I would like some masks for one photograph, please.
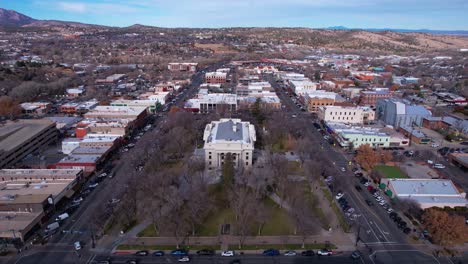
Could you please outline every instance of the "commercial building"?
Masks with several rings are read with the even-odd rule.
[[[127,119],[129,122],[127,126],[127,129],[131,130],[135,127],[139,127],[145,123],[145,119],[147,116],[147,107],[115,106],[98,106],[91,111],[85,114],[84,117],[90,119],[100,119],[104,121],[107,119],[113,120],[118,119]]]
[[[116,83],[123,80],[127,77],[125,74],[114,74],[109,76],[104,79],[98,79],[97,78],[96,83],[101,84],[109,84]]]
[[[324,106],[329,106],[334,105],[336,98],[337,94],[333,92],[328,92],[320,90],[315,90],[317,91],[312,91],[305,93],[302,97],[302,99],[307,107],[308,112],[316,112],[320,109],[318,108]]]
[[[226,83],[227,79],[227,73],[221,72],[208,72],[206,73],[205,74],[205,82],[208,83],[212,84],[217,83],[221,84]]]
[[[319,83],[316,83],[311,81],[307,79],[308,80],[299,80],[301,81],[296,80],[290,81],[290,86],[292,90],[295,94],[300,95],[313,91],[317,90],[318,86],[319,88]]]
[[[60,106],[60,111],[61,113],[72,114],[82,114],[87,112],[98,105],[98,101],[94,99],[84,102],[72,102],[66,103]]]
[[[465,171],[468,171],[468,153],[450,153],[448,156],[449,159],[452,163],[461,168]]]
[[[382,132],[378,128],[363,127],[359,127],[351,126],[339,123],[327,122],[326,125],[327,129],[331,132],[341,147],[346,148],[350,147],[357,148],[363,145],[367,144],[374,148],[381,147],[386,147],[390,146],[390,140],[391,138],[389,134]]]
[[[380,100],[377,104],[376,112],[377,118],[383,121],[387,124],[397,128],[401,126],[422,126],[424,118],[431,117],[432,113],[424,107],[416,105],[411,105],[407,102],[401,100],[395,99],[383,99],[385,100]]]
[[[372,106],[376,106],[378,101],[384,99],[390,98],[393,96],[392,93],[387,90],[375,90],[373,91],[361,91],[360,93],[359,104],[361,105]]]
[[[219,93],[213,93],[211,94],[198,94],[198,98],[189,99],[186,103],[184,107],[186,109],[195,112],[205,113],[225,111],[234,112],[237,110],[237,95],[233,94]]]
[[[40,116],[45,114],[48,113],[52,106],[53,105],[49,102],[27,102],[20,104],[23,113],[29,115]]]
[[[149,113],[155,113],[158,106],[158,101],[152,100],[129,100],[121,99],[119,100],[115,100],[110,103],[111,106],[119,106],[138,107],[145,107]],[[163,105],[160,102],[159,105]]]
[[[168,69],[171,71],[181,71],[192,72],[196,72],[197,67],[198,63],[182,62],[178,62],[176,63],[169,63],[168,65]]]
[[[58,132],[55,126],[55,123],[47,119],[28,119],[26,120],[9,121],[4,124],[0,125],[0,168],[4,168],[12,166],[19,161],[31,153],[32,153],[45,146],[49,145],[57,140]]]
[[[243,122],[239,119],[221,119],[218,121],[214,121],[207,125],[205,129],[203,138],[204,144],[205,159],[207,167],[211,169],[215,168],[219,168],[224,164],[224,160],[227,154],[231,153],[233,162],[237,167],[241,166],[250,167],[252,164],[254,145],[256,140],[255,127],[248,122]]]
[[[319,108],[318,113],[318,117],[322,120],[326,122],[339,122],[347,124],[365,124],[369,122],[374,120],[375,116],[375,112],[368,107],[353,107],[331,106],[324,106]]]
[[[381,183],[385,184],[388,189],[387,194],[392,197],[396,197],[399,199],[409,199],[418,203],[422,209],[434,207],[466,207],[468,204],[465,193],[460,192],[451,180],[439,179],[382,179]]]
[[[75,155],[71,154],[64,158],[54,165],[50,166],[51,168],[60,169],[79,169],[83,170],[85,176],[89,175],[95,171],[97,166],[103,158],[102,155],[91,155],[93,154],[85,155],[79,154]]]
[[[410,142],[412,142],[420,144],[428,144],[431,142],[431,138],[430,138],[425,134],[424,133],[413,126],[409,126],[403,125],[405,126],[399,126],[398,131],[406,137],[410,139]]]
[[[74,193],[77,185],[83,178],[83,172],[78,169],[59,170],[55,169],[4,169],[0,171],[0,198],[0,234],[0,238],[12,241],[16,239],[23,241],[27,239],[46,222],[49,216],[53,214],[55,205],[61,202],[64,197],[70,198]]]

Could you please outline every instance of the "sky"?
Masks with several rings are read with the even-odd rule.
[[[14,10],[37,19],[48,19],[70,21],[113,26],[129,26],[135,24],[140,24],[164,27],[207,27],[211,28],[226,27],[302,27],[321,28],[335,26],[343,26],[351,28],[380,28],[415,29],[468,30],[468,0],[306,0],[75,0],[0,0],[0,7]]]

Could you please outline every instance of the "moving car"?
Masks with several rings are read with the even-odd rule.
[[[228,250],[227,251],[223,251],[221,252],[221,256],[227,257],[231,257],[234,256],[234,251]]]
[[[373,202],[367,199],[365,201],[368,206],[373,206]]]
[[[180,258],[179,257],[178,262],[190,262],[190,258],[188,256],[184,256]]]
[[[164,256],[165,255],[164,251],[156,251],[152,253],[152,256],[159,257],[160,256]]]
[[[353,251],[351,255],[352,260],[353,259],[357,259],[361,258],[361,252],[357,250],[355,251]]]
[[[332,251],[327,249],[320,249],[322,250],[318,250],[317,253],[318,255],[323,256],[330,256],[332,255]]]
[[[81,248],[81,244],[80,241],[76,241],[75,243],[74,241],[74,247],[76,251],[81,250],[82,246]]]
[[[130,260],[128,260],[127,259],[126,264],[138,264],[138,260],[134,259]]]

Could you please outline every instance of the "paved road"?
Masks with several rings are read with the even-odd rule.
[[[357,221],[350,221],[350,224],[354,226],[354,230],[357,231],[359,224],[361,227],[360,232],[360,236],[363,242],[370,245],[401,244],[406,244],[406,235],[402,233],[390,219],[387,214],[375,201],[373,197],[371,198],[367,190],[363,190],[360,194],[353,186],[358,183],[350,171],[349,163],[350,157],[346,156],[341,149],[333,146],[326,141],[318,130],[312,125],[316,120],[308,113],[302,112],[280,86],[270,77],[270,82],[277,91],[282,102],[288,111],[297,116],[296,118],[307,124],[305,133],[309,134],[313,142],[317,143],[326,157],[329,157],[334,165],[333,172],[336,181],[343,182],[340,185],[351,207],[356,208],[356,213],[361,215]],[[376,205],[370,208],[363,200],[367,198],[373,200]],[[347,169],[346,173],[340,170],[342,167]]]
[[[361,260],[354,261],[349,256],[349,254],[344,255],[338,256],[322,256],[304,257],[300,256],[292,257],[279,256],[271,257],[266,257],[259,255],[247,255],[232,257],[210,256],[192,256],[190,263],[209,264],[229,264],[232,260],[237,259],[241,260],[241,263],[264,264],[280,264],[319,263],[365,263]],[[156,257],[149,256],[147,257],[142,257],[138,258],[140,264],[148,264],[152,263],[157,264],[177,263],[178,258],[170,256]],[[130,259],[136,259],[132,256],[112,256],[112,263],[124,263]],[[89,263],[98,263],[99,260],[104,260],[108,258],[107,256],[97,256]]]

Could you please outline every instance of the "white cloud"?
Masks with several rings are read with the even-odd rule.
[[[56,3],[56,8],[65,12],[78,13],[105,14],[104,13],[110,14],[108,13],[117,14],[123,14],[134,13],[142,11],[142,9],[134,6],[130,4],[105,2],[97,3],[74,2],[68,1],[61,1]]]
[[[57,5],[58,8],[62,10],[67,12],[82,13],[86,12],[87,8],[87,6],[85,3],[75,2],[58,2]]]

